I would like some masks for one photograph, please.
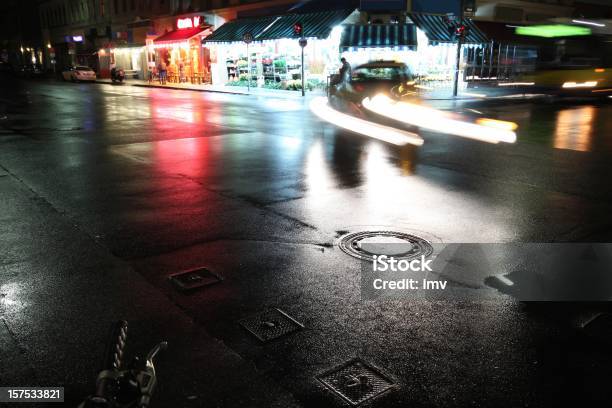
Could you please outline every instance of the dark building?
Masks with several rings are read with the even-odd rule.
[[[38,8],[41,1],[33,1],[5,0],[0,3],[0,60],[11,65],[35,63],[40,63],[42,56],[42,46],[40,24],[38,13]]]

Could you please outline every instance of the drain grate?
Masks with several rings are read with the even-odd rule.
[[[422,256],[429,257],[433,252],[433,248],[430,242],[416,235],[392,231],[363,231],[346,234],[339,239],[339,248],[344,252],[354,257],[370,261],[374,255],[387,255],[392,256],[396,259],[410,259]]]
[[[221,278],[206,268],[197,268],[170,275],[168,278],[177,289],[181,291],[190,291],[217,283],[221,281]]]
[[[342,365],[318,376],[317,379],[327,387],[346,401],[355,406],[360,404],[370,399],[380,395],[394,387],[394,382],[378,370],[359,359],[353,359]]]
[[[239,321],[241,325],[261,342],[267,342],[302,329],[304,326],[280,309],[270,309],[256,315],[248,317]]]

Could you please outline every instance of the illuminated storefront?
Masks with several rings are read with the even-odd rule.
[[[417,27],[417,47],[415,57],[409,64],[416,73],[421,76],[422,82],[426,82],[433,86],[447,87],[451,85],[456,67],[457,39],[455,28],[460,25],[465,26],[467,34],[463,39],[462,56],[466,54],[472,49],[481,47],[490,41],[487,37],[474,23],[471,19],[466,18],[462,22],[449,20],[448,16],[442,15],[422,13],[410,13],[409,17]],[[460,86],[465,86],[462,75],[460,79]],[[464,68],[462,57],[461,71]]]
[[[127,76],[137,79],[141,79],[146,78],[147,60],[144,45],[139,46],[121,47],[111,48],[111,66],[114,65],[121,68],[126,72]]]
[[[341,24],[352,14],[354,10],[333,10],[321,12],[294,14],[258,18],[234,20],[223,25],[204,41],[211,51],[212,83],[216,85],[237,86],[250,86],[264,88],[297,90],[301,88],[302,61],[298,35],[294,32],[296,24],[302,25],[307,43],[304,49],[304,73],[307,90],[325,86],[328,75],[337,72],[339,65],[339,46],[342,29]],[[244,39],[252,40],[247,44]]]
[[[202,46],[202,40],[212,32],[211,26],[206,25],[202,16],[197,15],[188,17],[176,18],[174,29],[153,39],[146,47],[154,56],[156,69],[164,65],[167,71],[167,78],[168,82],[182,83],[186,82],[195,83],[211,83],[210,64],[210,54],[208,48]]]
[[[385,60],[400,61],[409,65],[415,72],[415,66],[418,62],[417,53],[417,40],[416,29],[413,24],[348,24],[343,27],[340,47],[342,56],[346,58],[352,66],[366,63],[375,60]]]

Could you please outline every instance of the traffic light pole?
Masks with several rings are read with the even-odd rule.
[[[304,60],[304,46],[301,46],[301,92],[302,96],[305,96],[305,80],[304,75],[305,77]]]
[[[246,45],[247,51],[247,77],[248,81],[247,84],[247,92],[250,93],[251,72],[251,57],[249,53],[249,45],[248,41]],[[238,75],[240,75],[239,72],[238,70]]]
[[[455,71],[454,73],[453,96],[457,98],[458,92],[459,72],[460,68],[461,50],[463,37],[463,32],[461,36],[460,34],[457,39],[456,63]],[[464,1],[462,0],[460,1],[459,24],[463,26],[464,14]]]

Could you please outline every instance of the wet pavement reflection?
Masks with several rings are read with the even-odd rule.
[[[222,407],[226,397],[243,406],[337,406],[312,378],[356,356],[380,365],[401,383],[379,406],[550,406],[560,400],[555,390],[574,380],[573,367],[594,367],[588,378],[610,379],[598,362],[609,360],[597,351],[569,353],[575,345],[588,347],[588,341],[554,319],[487,288],[481,276],[455,276],[451,282],[462,290],[474,291],[482,301],[362,302],[359,291],[360,263],[334,247],[341,235],[357,230],[396,230],[420,235],[436,243],[494,242],[610,241],[612,188],[607,177],[612,174],[611,105],[592,101],[438,103],[438,107],[519,123],[516,144],[489,144],[422,130],[424,145],[397,147],[338,129],[317,119],[308,109],[308,99],[246,96],[94,84],[15,82],[4,87],[11,97],[0,96],[0,190],[6,198],[1,217],[0,241],[7,254],[0,267],[0,311],[18,344],[38,339],[35,347],[27,347],[29,357],[46,368],[56,366],[45,379],[57,378],[73,368],[64,344],[78,343],[77,354],[85,359],[94,341],[88,314],[100,319],[132,311],[138,328],[156,339],[161,331],[182,345],[174,351],[183,365],[162,362],[164,406],[187,401],[186,397],[210,391],[211,401]],[[252,344],[235,322],[269,307],[280,307],[306,325],[306,330],[272,345]],[[169,274],[204,266],[223,277],[223,282],[189,295],[178,293],[168,282]],[[76,368],[74,392],[85,392],[92,369],[84,362]],[[223,385],[270,389],[271,401],[236,392]],[[62,315],[66,325],[79,333],[72,339],[61,333],[45,338]],[[599,402],[607,393],[597,388],[592,397]],[[550,361],[566,356],[560,365]],[[549,346],[560,337],[558,348]]]

